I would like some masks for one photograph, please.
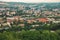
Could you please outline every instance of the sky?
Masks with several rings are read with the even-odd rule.
[[[60,2],[60,0],[0,0],[1,1],[12,2],[22,2],[31,3],[35,3],[46,2]]]

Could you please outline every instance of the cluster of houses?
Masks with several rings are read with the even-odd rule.
[[[23,27],[27,25],[27,26],[32,25],[34,27],[35,26],[39,26],[41,23],[46,24],[50,24],[51,22],[54,23],[60,23],[60,19],[59,21],[57,21],[53,18],[39,18],[27,19],[23,18],[20,16],[16,16],[12,17],[6,17],[6,19],[2,18],[0,18],[0,27],[10,27],[15,26],[19,26]]]
[[[0,27],[7,27],[18,26],[22,26],[23,27],[27,25],[27,26],[32,25],[33,27],[41,25],[39,24],[41,23],[47,24],[54,23],[60,23],[60,12],[59,13],[60,10],[56,9],[52,9],[52,11],[46,10],[41,10],[43,11],[39,10],[41,9],[35,10],[35,8],[30,7],[30,9],[26,10],[24,6],[25,5],[14,5],[19,7],[17,9],[13,8],[9,8],[5,7],[4,9],[4,7],[0,8]],[[22,13],[17,11],[19,11],[22,10],[23,15],[18,15]],[[59,17],[59,18],[55,18],[58,17]],[[24,16],[24,17],[23,18],[23,16]],[[31,17],[31,18],[30,19],[30,17]]]

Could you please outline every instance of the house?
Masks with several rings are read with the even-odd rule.
[[[39,25],[37,24],[33,25],[31,26],[33,27],[39,27]]]
[[[38,20],[40,22],[46,23],[48,20],[47,18],[37,18],[39,19],[35,19]]]
[[[19,24],[18,26],[24,27],[26,25],[24,24]]]
[[[10,12],[8,11],[7,10],[6,15],[10,15]]]
[[[60,23],[60,21],[53,21],[53,23]]]
[[[16,15],[16,11],[11,11],[10,14],[14,15],[15,13]]]
[[[10,19],[7,19],[7,23],[8,22],[10,23],[14,21]]]
[[[0,23],[4,21],[2,20],[4,19],[0,18]]]
[[[0,12],[0,15],[2,15],[2,12]]]
[[[14,19],[14,17],[7,17],[7,19],[15,20]]]
[[[27,20],[27,23],[31,23],[30,24],[37,21],[33,20],[35,19],[33,19]]]

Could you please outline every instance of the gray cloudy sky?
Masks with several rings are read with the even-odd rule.
[[[34,3],[43,2],[60,2],[60,0],[0,0],[1,1],[13,2],[23,2],[32,3],[30,2]]]

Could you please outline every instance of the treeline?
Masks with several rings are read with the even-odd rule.
[[[24,25],[23,27],[16,24],[12,25],[12,27],[8,27],[8,26],[5,28],[0,28],[0,32],[9,31],[7,32],[12,31],[20,31],[25,30],[25,31],[33,29],[36,30],[54,30],[52,31],[59,30],[60,28],[60,23],[56,24],[47,24],[41,23],[43,24],[37,23],[40,25],[38,26],[32,26],[32,24],[25,23],[25,27]],[[34,22],[33,25],[35,25]]]
[[[52,31],[45,30],[37,31],[38,30],[31,31],[27,30],[29,31],[21,30],[23,31],[16,31],[18,32],[12,31],[8,31],[10,32],[5,31],[2,33],[0,33],[0,40],[60,40],[60,31],[59,33],[60,30]]]

